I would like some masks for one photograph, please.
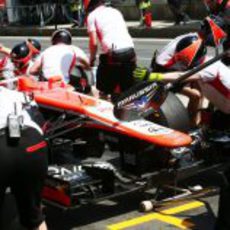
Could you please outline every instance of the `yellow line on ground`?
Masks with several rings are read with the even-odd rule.
[[[169,208],[171,209],[161,211],[160,213],[170,215],[179,213],[184,212],[188,210],[189,210],[201,207],[202,206],[204,206],[204,203],[199,201],[196,201],[192,202],[182,205],[172,208]]]
[[[107,226],[107,229],[112,230],[120,230],[138,225],[151,221],[156,219],[173,225],[178,227],[182,229],[187,229],[192,226],[192,223],[188,221],[177,218],[176,217],[168,216],[169,215],[180,213],[186,211],[200,207],[204,205],[203,203],[198,201],[194,201],[177,207],[171,208],[167,210],[162,211],[159,213],[153,213],[145,215],[125,221],[114,224]]]
[[[156,219],[162,222],[169,223],[167,224],[173,225],[181,229],[188,229],[195,226],[194,225],[194,224],[188,220],[186,220],[182,219],[167,215],[155,214],[157,215]]]
[[[152,213],[152,214],[145,215],[140,217],[135,218],[125,221],[115,224],[107,226],[108,229],[111,230],[119,230],[134,226],[156,219],[157,215],[156,213]]]

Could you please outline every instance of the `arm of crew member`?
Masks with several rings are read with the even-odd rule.
[[[94,66],[96,58],[97,51],[98,47],[97,42],[97,36],[96,31],[92,31],[94,32],[90,32],[89,35],[89,42],[90,58],[90,65],[93,66]]]
[[[34,75],[38,75],[40,72],[42,65],[41,59],[36,60],[35,62],[31,67],[29,71],[29,74]]]
[[[84,69],[89,70],[91,69],[90,65],[89,60],[83,59],[84,58],[79,58],[79,60],[78,60],[81,65],[81,67],[82,65]]]
[[[186,72],[170,72],[172,73],[167,73],[163,74],[163,79],[162,81],[166,83],[170,82],[174,82],[175,81]],[[199,74],[195,74],[191,76],[186,79],[185,82],[189,83],[190,82],[196,81],[200,79],[200,75]]]

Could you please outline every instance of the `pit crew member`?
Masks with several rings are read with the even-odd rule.
[[[200,29],[198,32],[185,34],[177,37],[171,41],[171,42],[158,52],[157,50],[155,53],[151,65],[152,71],[163,72],[180,71],[184,71],[190,69],[195,66],[201,64],[205,59],[200,58],[205,56],[200,52],[206,52],[206,47],[219,47],[225,40],[227,35],[225,31],[226,27],[224,21],[219,17],[213,15],[209,17],[206,17],[203,21]],[[192,42],[197,40],[203,41],[201,45],[205,48],[196,50],[196,45],[190,46]],[[186,49],[184,48],[189,47]]]
[[[95,65],[97,50],[98,52],[98,44],[101,48],[101,53],[99,57],[99,64],[96,75],[96,88],[100,91],[100,95],[106,98],[108,94],[111,95],[127,89],[133,84],[132,72],[136,65],[136,56],[132,39],[128,32],[123,16],[118,10],[106,5],[103,0],[92,0],[85,6],[87,14],[87,27],[89,38],[90,62],[91,67]]]
[[[51,41],[52,45],[41,53],[40,57],[36,60],[34,64],[30,69],[30,74],[35,75],[39,74],[41,71],[41,74],[45,80],[51,79],[51,78],[55,79],[59,77],[67,83],[71,82],[70,81],[70,74],[75,65],[79,65],[86,69],[90,68],[89,62],[87,57],[83,50],[73,45],[72,44],[72,37],[71,33],[67,30],[63,29],[57,29],[52,35]]]
[[[14,72],[15,76],[23,75],[27,75],[29,74],[29,70],[33,63],[32,58],[32,54],[26,42],[23,42],[16,44],[11,51],[10,56],[12,62],[14,66]]]
[[[208,17],[203,21],[203,25],[198,33],[191,33],[180,36],[175,39],[171,42],[158,53],[152,61],[150,71],[158,72],[162,72],[183,71],[190,69],[203,63],[207,60],[207,46],[218,46],[225,40],[226,34],[223,29],[225,28],[223,22],[221,18],[215,17]],[[200,115],[197,111],[202,107],[203,100],[202,95],[195,81],[188,86],[189,87],[185,87],[179,92],[181,93],[189,98],[188,106],[188,110],[190,115],[191,121],[191,126],[196,126],[200,121]],[[144,68],[137,68],[134,74],[136,78],[141,78],[145,75],[146,69]]]
[[[5,194],[6,188],[10,187],[11,191],[15,198],[18,209],[21,224],[28,230],[45,230],[47,229],[41,207],[41,194],[45,177],[47,172],[47,150],[46,143],[44,140],[42,131],[35,121],[33,117],[29,111],[31,111],[31,106],[23,94],[17,91],[10,90],[4,87],[0,87],[0,106],[1,110],[0,117],[0,143],[1,147],[0,154],[0,160],[1,164],[0,171],[0,205],[1,215],[4,211],[2,207]]]
[[[198,86],[197,88],[201,93],[203,95],[218,109],[222,112],[226,114],[230,114],[230,77],[229,79],[230,72],[229,68],[220,61],[219,61],[202,70],[198,73],[192,76],[185,81],[190,84],[195,82]],[[175,72],[162,74],[160,73],[151,73],[149,74],[147,70],[144,78],[148,81],[155,81],[172,82],[180,76],[182,72]],[[140,78],[140,73],[134,74],[136,78]],[[141,71],[142,74],[145,71]]]

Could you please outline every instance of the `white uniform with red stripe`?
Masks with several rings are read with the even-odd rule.
[[[166,69],[178,71],[183,71],[187,69],[187,67],[184,63],[177,60],[175,60],[176,49],[177,45],[180,41],[186,37],[197,37],[198,39],[199,35],[196,33],[189,33],[177,37],[174,39],[167,45],[161,50],[159,52],[156,57],[156,64],[157,64],[165,68]]]
[[[49,78],[57,76],[61,76],[66,83],[70,82],[69,81],[69,76],[71,71],[74,66],[74,65],[79,64],[79,59],[88,60],[88,59],[84,51],[77,47],[72,45],[68,45],[61,43],[60,44],[54,45],[48,48],[44,51],[42,53],[38,59],[39,60],[41,60],[42,66],[42,73],[45,79],[49,79]]]
[[[98,7],[90,13],[87,19],[87,29],[89,33],[94,32],[96,32],[100,42],[102,50],[102,53],[106,54],[111,50],[121,49],[126,48],[133,48],[134,46],[132,39],[128,32],[126,24],[122,15],[118,10],[111,7],[107,7],[103,5]]]
[[[204,95],[205,96],[219,109],[224,112],[228,114],[230,114],[230,69],[220,61],[217,62],[199,72],[200,78],[201,76],[200,86]]]
[[[22,127],[26,126],[27,127],[32,127],[34,128],[42,134],[43,133],[40,127],[33,121],[31,116],[30,115],[24,107],[24,105],[30,103],[31,106],[36,106],[36,104],[28,98],[22,93],[14,90],[10,90],[4,87],[0,87],[0,129],[7,127],[7,119],[9,114],[16,114],[23,117],[21,125],[22,125]]]

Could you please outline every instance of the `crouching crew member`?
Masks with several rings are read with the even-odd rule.
[[[230,114],[230,77],[229,79],[230,72],[229,68],[220,61],[219,61],[202,70],[198,73],[192,76],[186,80],[187,84],[184,88],[194,87],[205,97],[214,105],[217,109],[226,114]],[[135,79],[151,81],[162,81],[166,83],[173,82],[180,76],[182,72],[175,72],[162,74],[160,73],[149,73],[145,68],[139,69],[137,68],[134,72]],[[199,111],[195,108],[199,108],[199,100],[195,101],[193,99],[192,106],[194,109],[191,115],[191,120],[196,121],[198,126],[199,123],[199,119],[197,119]],[[204,61],[208,61],[209,57],[206,57]],[[183,91],[184,89],[180,90]]]
[[[71,79],[71,73],[75,66],[80,66],[84,69],[88,70],[90,68],[89,63],[87,56],[83,50],[76,46],[72,45],[72,37],[71,33],[67,30],[63,29],[57,29],[52,35],[51,41],[52,45],[43,51],[41,54],[36,60],[30,69],[29,73],[32,75],[36,75],[41,74],[42,76],[42,80],[57,79],[63,80],[66,83],[73,84],[74,80]]]

